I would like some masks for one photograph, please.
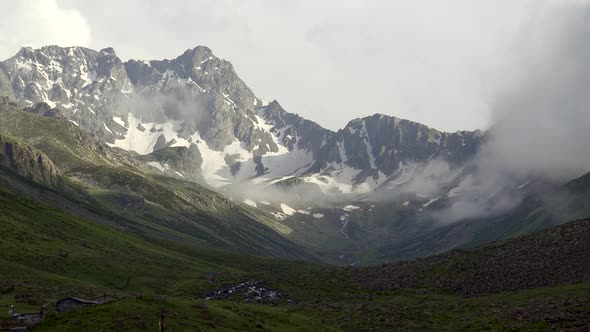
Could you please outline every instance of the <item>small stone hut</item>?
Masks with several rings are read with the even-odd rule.
[[[45,319],[46,313],[43,311],[39,312],[31,313],[25,313],[15,314],[13,315],[13,319],[17,324],[21,324],[29,326],[35,325],[40,323]]]
[[[57,312],[64,312],[73,310],[78,309],[83,307],[97,305],[98,303],[94,301],[77,298],[72,297],[68,297],[60,300],[56,302],[56,308]]]

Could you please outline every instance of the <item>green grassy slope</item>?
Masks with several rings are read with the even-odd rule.
[[[65,191],[58,187],[68,198],[109,219],[117,219],[119,223],[131,227],[139,232],[187,243],[194,243],[210,247],[259,255],[269,255],[308,260],[320,260],[317,256],[291,242],[272,229],[253,218],[222,195],[197,184],[159,175],[136,159],[136,155],[117,149],[111,149],[100,144],[78,127],[64,119],[44,117],[19,110],[9,105],[0,105],[0,133],[18,138],[25,146],[29,145],[38,150],[59,168],[60,173],[67,185]]]
[[[457,330],[504,329],[508,328],[544,330],[550,327],[573,327],[590,322],[590,282],[564,285],[558,280],[546,287],[465,298],[461,292],[442,287],[436,281],[437,272],[442,276],[462,267],[452,264],[440,271],[436,266],[426,272],[434,278],[421,284],[402,287],[382,287],[366,281],[378,271],[388,275],[389,266],[366,269],[341,268],[270,258],[245,256],[157,239],[125,230],[86,221],[62,210],[39,203],[10,189],[9,181],[0,179],[0,307],[14,304],[19,312],[37,310],[42,305],[66,296],[89,297],[106,293],[117,293],[123,300],[108,304],[50,316],[37,330],[42,331],[77,331],[102,330],[139,331],[156,329],[159,309],[166,311],[169,331],[259,330],[263,331],[416,330],[424,329]],[[251,279],[263,280],[269,288],[283,291],[294,303],[280,302],[276,305],[244,303],[239,296],[225,300],[202,300],[206,293],[224,286]],[[405,271],[413,271],[424,263],[420,260],[404,264]],[[588,221],[577,232],[588,234]],[[477,274],[477,268],[467,264],[466,269]],[[500,243],[495,247],[513,250],[510,246]],[[554,263],[549,262],[546,269],[555,268]]]
[[[111,314],[102,318],[111,320],[112,310],[132,311],[165,308],[173,309],[178,306],[183,310],[193,310],[194,299],[226,283],[233,283],[256,276],[256,266],[263,266],[262,270],[270,271],[275,267],[287,266],[297,269],[300,263],[237,255],[195,246],[188,246],[144,236],[126,230],[100,225],[72,216],[64,211],[33,201],[26,196],[9,189],[11,185],[4,179],[0,178],[0,293],[0,306],[15,304],[19,312],[39,310],[40,306],[65,296],[91,297],[107,292],[117,294],[125,299],[104,309]],[[239,324],[248,327],[243,318],[220,306],[212,321]],[[296,326],[301,321],[310,321],[311,327],[317,319],[304,316],[291,318],[285,311],[282,318],[286,322],[277,322],[278,326]],[[276,316],[273,310],[265,306],[251,308],[252,315]],[[202,319],[211,319],[207,313]],[[68,319],[66,315],[58,319]],[[179,326],[172,321],[171,326]]]
[[[57,166],[66,184],[68,198],[98,215],[93,220],[125,227],[139,233],[184,243],[258,255],[269,255],[329,263],[369,265],[424,256],[460,247],[467,247],[524,234],[590,215],[590,196],[587,191],[587,182],[583,178],[555,191],[563,190],[564,194],[551,197],[527,197],[517,209],[503,215],[445,225],[439,224],[427,213],[387,202],[362,202],[360,210],[349,211],[346,229],[342,229],[343,207],[328,206],[314,210],[325,215],[320,219],[298,214],[285,220],[278,220],[261,208],[253,209],[242,204],[236,204],[222,195],[196,183],[165,176],[145,164],[145,160],[154,157],[181,162],[179,149],[166,149],[152,155],[140,156],[134,153],[106,147],[99,143],[90,135],[63,118],[49,118],[26,112],[6,103],[0,105],[0,135],[7,133],[25,144],[35,148]],[[87,217],[87,212],[82,211],[78,216]]]

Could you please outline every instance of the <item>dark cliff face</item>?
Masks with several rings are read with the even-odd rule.
[[[198,148],[195,144],[192,144],[188,147],[169,147],[161,149],[145,156],[141,156],[141,160],[148,162],[157,162],[170,170],[171,175],[178,174],[173,172],[181,172],[182,176],[198,182],[203,182],[201,174],[201,167],[203,160]]]
[[[45,103],[39,103],[34,106],[31,107],[27,107],[23,109],[25,112],[29,112],[35,114],[46,117],[55,118],[64,118],[64,115],[58,110],[60,109],[52,108],[47,104]]]
[[[286,146],[289,150],[298,149],[302,149],[311,152],[315,159],[323,145],[334,136],[334,132],[324,128],[312,121],[303,118],[296,114],[286,112],[276,100],[262,109],[262,113],[265,119],[272,123],[274,132],[281,132],[280,138],[282,144]]]
[[[369,117],[352,120],[344,129],[337,131],[322,148],[314,165],[314,170],[323,169],[332,163],[343,163],[349,166],[369,172],[379,171],[388,176],[398,170],[400,163],[422,163],[435,158],[446,160],[455,163],[461,163],[474,156],[481,141],[482,135],[479,131],[464,131],[452,133],[442,132],[418,123],[380,114],[376,114]]]
[[[140,61],[131,60],[125,64],[130,79],[139,91],[148,95],[153,94],[165,94],[174,93],[179,88],[183,90],[188,89],[191,95],[196,98],[194,113],[198,121],[189,124],[192,129],[198,129],[202,132],[202,136],[212,148],[220,150],[225,146],[232,143],[235,139],[246,143],[249,150],[261,149],[260,153],[273,152],[278,151],[278,147],[268,135],[257,129],[256,125],[258,121],[255,116],[255,108],[260,102],[246,84],[239,78],[230,62],[217,58],[209,48],[201,46],[188,50],[178,57],[172,60]]]
[[[14,99],[14,93],[13,93],[10,81],[0,63],[0,97],[7,97],[11,99]]]
[[[19,175],[24,177],[34,182],[45,184],[54,187],[58,187],[63,185],[62,179],[59,170],[45,154],[35,149],[4,134],[0,133],[0,165],[5,167]]]

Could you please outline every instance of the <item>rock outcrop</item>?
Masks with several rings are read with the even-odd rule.
[[[44,184],[53,187],[58,187],[64,185],[59,170],[47,156],[38,150],[7,135],[0,133],[0,165],[9,169],[17,174],[26,178],[34,182]]]

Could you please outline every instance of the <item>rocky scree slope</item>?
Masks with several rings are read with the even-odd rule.
[[[352,271],[363,284],[376,289],[391,289],[433,287],[457,291],[467,296],[475,296],[485,294],[584,282],[590,281],[590,218],[564,224],[560,226],[524,236],[504,241],[491,243],[471,250],[455,250],[426,258]]]

